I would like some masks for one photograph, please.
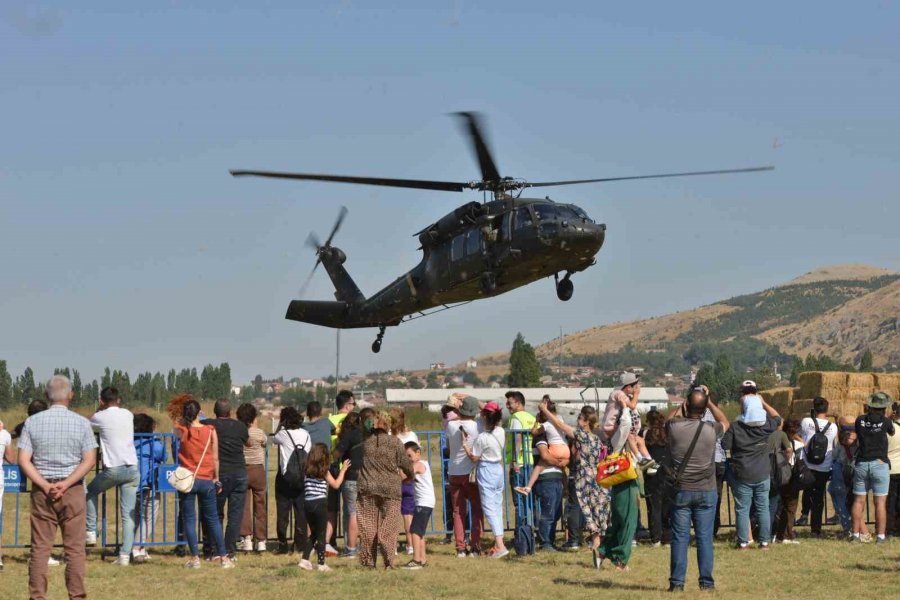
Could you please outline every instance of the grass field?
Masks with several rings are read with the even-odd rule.
[[[633,555],[630,574],[589,569],[590,552],[546,554],[519,559],[457,559],[451,547],[430,543],[429,567],[416,573],[399,570],[391,572],[364,570],[353,560],[329,559],[334,572],[326,574],[303,572],[296,567],[297,557],[251,554],[240,556],[237,570],[223,571],[207,562],[200,571],[184,572],[181,559],[170,548],[150,549],[154,557],[149,563],[122,568],[114,567],[98,547],[89,551],[88,588],[91,598],[170,598],[187,594],[195,598],[247,598],[261,600],[324,595],[339,598],[517,598],[538,592],[543,598],[616,598],[635,593],[651,598],[665,593],[668,583],[668,549],[641,545]],[[725,529],[716,546],[716,579],[720,596],[731,598],[823,598],[849,592],[860,598],[895,597],[900,553],[900,541],[878,546],[873,544],[852,546],[840,539],[813,540],[804,538],[799,546],[777,546],[768,551],[733,551]],[[0,600],[25,597],[27,590],[27,549],[4,549],[5,570],[0,576]],[[65,598],[63,567],[51,568],[51,598]],[[4,505],[4,541],[11,542],[14,496],[7,493]],[[27,540],[28,497],[23,495],[19,522],[23,539]],[[415,414],[415,429],[434,429],[431,414]],[[688,575],[688,593],[696,594],[696,564],[692,555]],[[270,506],[270,537],[274,537],[274,506]],[[170,430],[166,416],[160,415],[160,431]],[[844,593],[838,586],[851,581],[859,583]],[[440,490],[435,522],[441,519]],[[728,522],[727,507],[723,505],[723,521]],[[110,497],[106,509],[114,515]],[[397,564],[405,564],[406,556],[400,556]]]
[[[590,552],[539,554],[533,557],[502,559],[456,559],[450,547],[430,543],[428,568],[416,572],[361,569],[354,560],[330,559],[331,573],[304,572],[295,567],[297,556],[257,555],[240,556],[236,570],[225,571],[206,562],[199,571],[184,571],[183,560],[168,552],[155,554],[149,563],[122,568],[100,559],[98,551],[92,551],[88,565],[88,596],[101,599],[160,598],[248,598],[254,600],[282,600],[286,598],[365,598],[370,600],[409,598],[519,598],[537,595],[542,598],[617,598],[638,594],[643,598],[667,597],[669,549],[642,545],[634,551],[630,573],[590,569]],[[719,596],[729,598],[825,598],[851,594],[856,598],[896,598],[900,541],[879,545],[850,545],[841,539],[805,540],[798,546],[777,546],[768,551],[736,551],[723,539],[717,543],[715,575]],[[5,558],[6,568],[0,576],[0,598],[25,598],[27,587],[27,554],[23,551],[8,551]],[[65,599],[63,567],[51,568],[51,598]],[[686,594],[697,595],[696,564],[691,555]]]

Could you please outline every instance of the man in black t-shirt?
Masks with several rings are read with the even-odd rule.
[[[227,551],[231,557],[236,551],[243,516],[245,499],[248,486],[248,481],[243,449],[249,438],[249,431],[244,423],[231,417],[231,409],[228,400],[220,399],[215,402],[214,411],[216,418],[203,421],[215,428],[218,440],[219,478],[221,488],[217,496],[217,506],[220,523],[225,519],[225,511],[227,502],[227,524],[224,531],[224,538]]]
[[[887,526],[886,502],[889,489],[890,467],[887,454],[888,448],[887,436],[895,433],[893,422],[885,415],[893,400],[886,393],[878,392],[870,397],[866,405],[867,412],[856,419],[855,426],[858,442],[856,462],[854,469],[853,490],[855,497],[852,513],[853,527],[850,541],[859,541],[868,490],[873,492],[875,507],[876,543],[885,543]]]

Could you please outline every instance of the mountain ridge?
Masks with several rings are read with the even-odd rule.
[[[557,338],[536,347],[538,357],[599,355],[619,352],[626,348],[652,352],[663,347],[679,347],[700,343],[725,343],[744,336],[776,345],[784,352],[801,356],[822,353],[851,364],[866,350],[872,351],[876,367],[900,363],[900,272],[867,265],[846,264],[828,266],[813,270],[790,281],[758,292],[738,296],[695,308],[659,316],[592,327]],[[501,364],[509,359],[507,353],[499,352],[478,357],[483,364]]]

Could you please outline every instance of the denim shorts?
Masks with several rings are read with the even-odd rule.
[[[857,462],[854,468],[853,489],[854,495],[866,495],[867,491],[872,491],[875,497],[888,496],[890,477],[888,464],[878,459],[870,461]]]
[[[428,529],[433,511],[433,507],[415,506],[412,521],[410,528],[410,532],[415,535],[424,536]]]
[[[355,514],[357,511],[357,480],[347,481],[346,479],[342,484],[340,492],[343,500],[344,514]]]

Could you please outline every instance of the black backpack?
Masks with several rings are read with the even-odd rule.
[[[293,445],[294,449],[289,459],[283,474],[283,479],[287,485],[296,489],[303,489],[305,481],[306,466],[307,458],[307,452],[302,446],[298,446],[294,441],[289,431],[285,430]]]
[[[815,432],[808,442],[805,451],[806,460],[809,464],[818,465],[823,464],[830,450],[829,443],[826,433],[832,425],[829,421],[824,428],[820,430],[814,411],[811,411],[811,417],[815,428]]]
[[[793,467],[791,481],[792,485],[797,489],[802,490],[810,488],[815,481],[815,476],[812,470],[807,466],[806,461],[797,456]]]

